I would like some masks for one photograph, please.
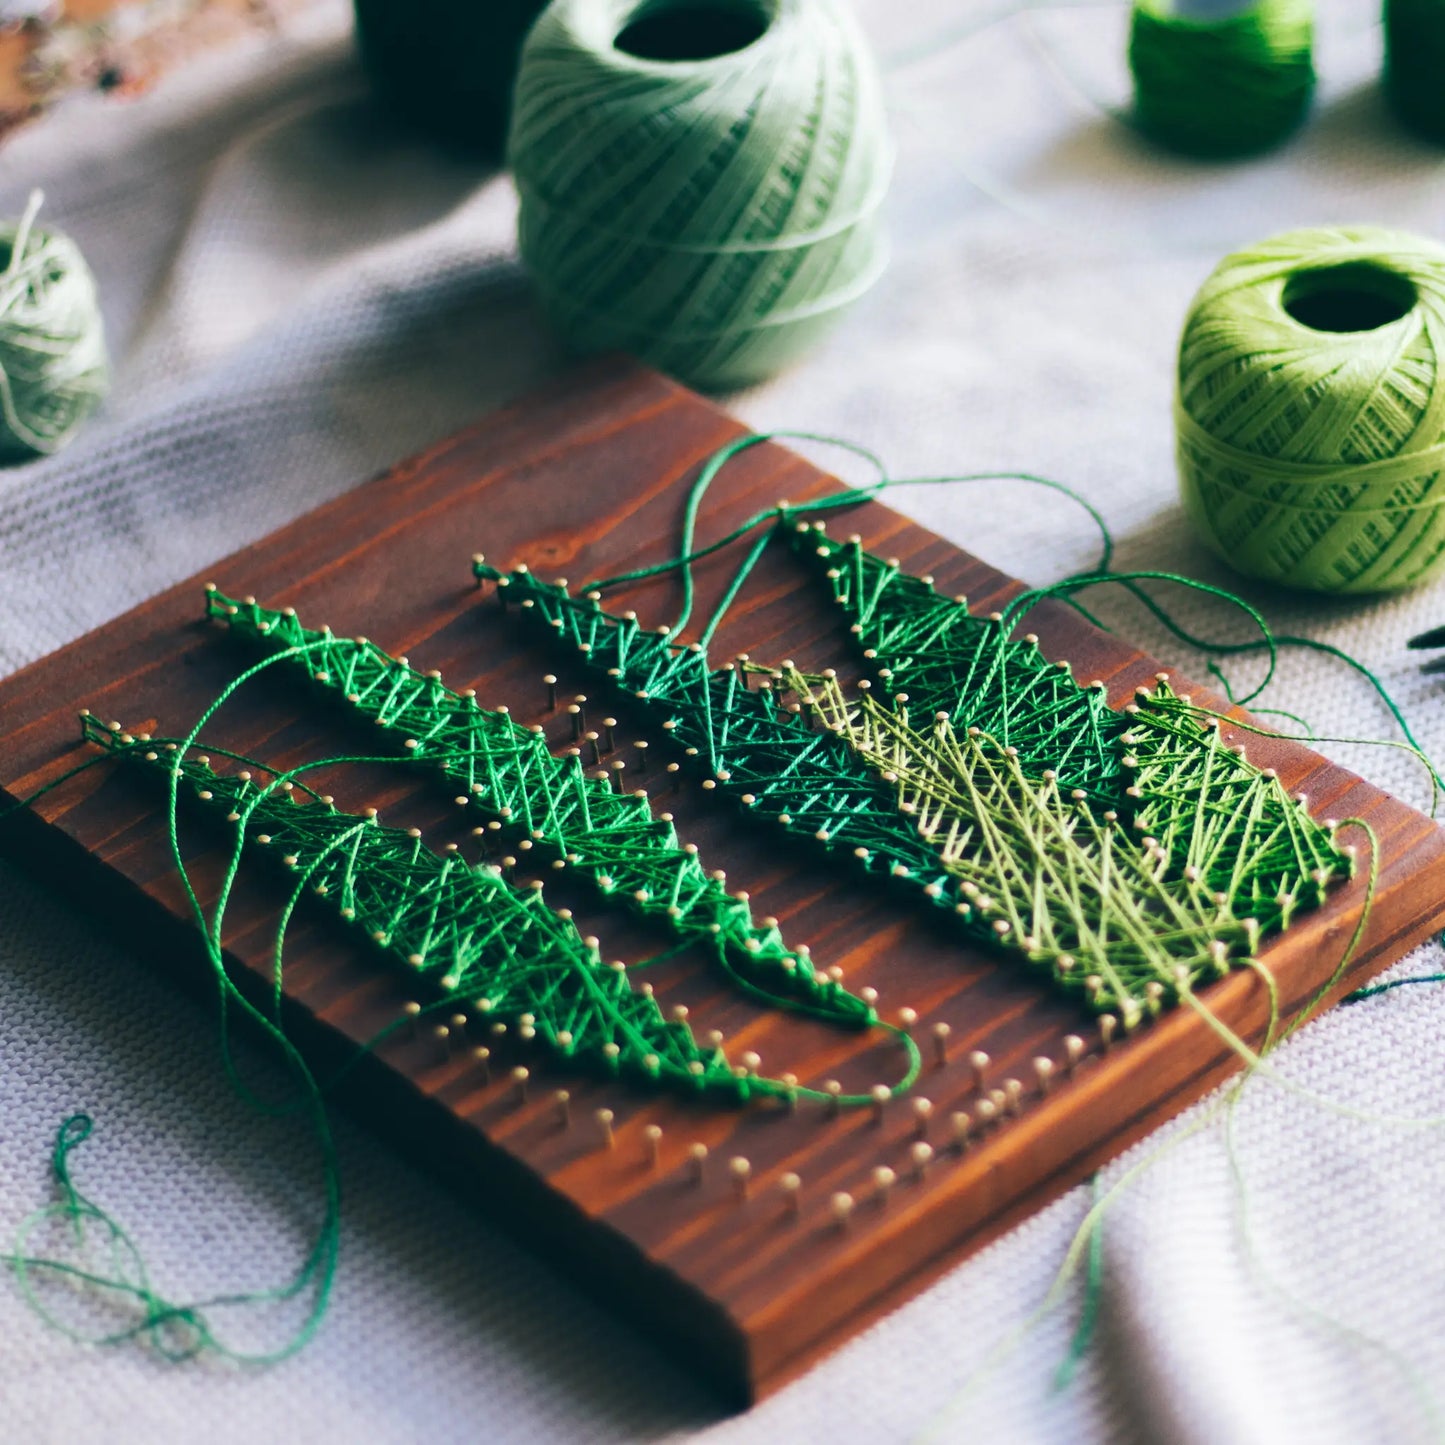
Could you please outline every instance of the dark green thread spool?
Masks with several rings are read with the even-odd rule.
[[[1388,98],[1398,117],[1420,137],[1445,145],[1445,0],[1386,0],[1384,8],[1385,52],[1384,86]]]
[[[378,96],[391,111],[446,148],[467,154],[496,157],[503,152],[512,93],[522,42],[546,0],[355,0],[356,35],[362,61]]]

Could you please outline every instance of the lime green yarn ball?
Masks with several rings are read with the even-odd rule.
[[[1134,120],[1140,131],[1167,148],[1195,157],[1223,159],[1255,154],[1280,142],[1303,122],[1314,91],[1312,0],[1255,0],[1242,6],[1197,0],[1189,7],[1177,0],[1136,0],[1131,23],[1129,61],[1134,83]]]
[[[1176,413],[1179,470],[1184,505],[1201,536],[1231,565],[1246,574],[1293,587],[1327,593],[1375,592],[1412,586],[1445,569],[1445,246],[1410,234],[1365,227],[1291,231],[1223,259],[1191,305],[1180,345]]]
[[[579,351],[625,349],[696,387],[727,390],[769,377],[802,355],[881,274],[887,255],[879,215],[889,176],[891,153],[876,66],[845,0],[554,0],[535,25],[524,48],[512,115],[509,157],[520,197],[519,246],[546,309],[562,335]]]

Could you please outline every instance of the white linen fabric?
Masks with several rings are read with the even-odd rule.
[[[1081,1306],[1077,1283],[1026,1334],[1090,1202],[1082,1188],[1030,1220],[751,1413],[733,1418],[640,1340],[344,1117],[336,1119],[345,1191],[341,1268],[325,1328],[302,1354],[269,1370],[160,1362],[141,1348],[81,1349],[43,1327],[0,1277],[0,1436],[13,1441],[590,1441],[831,1442],[1159,1440],[1197,1445],[1426,1439],[1441,1427],[1428,1384],[1445,1379],[1445,1258],[1438,1244],[1445,1150],[1438,1131],[1393,1128],[1321,1109],[1300,1091],[1399,1116],[1445,1108],[1445,992],[1420,986],[1340,1010],[1303,1031],[1245,1091],[1234,1117],[1242,1196],[1217,1113],[1193,1112],[1107,1171],[1105,1185],[1152,1157],[1107,1213],[1100,1333],[1071,1387],[1052,1385]],[[46,188],[45,219],[72,232],[97,270],[118,377],[112,401],[68,453],[0,474],[0,668],[14,669],[477,416],[563,365],[514,258],[514,197],[506,178],[445,159],[395,131],[368,103],[339,0],[321,0],[273,44],[204,61],[137,103],[77,102],[0,149],[0,213],[17,214],[31,185]],[[1173,350],[1189,296],[1223,252],[1290,225],[1361,220],[1445,234],[1445,158],[1395,129],[1376,89],[1381,45],[1371,0],[1343,0],[1323,19],[1320,104],[1306,132],[1276,155],[1237,166],[1191,164],[1154,153],[1107,112],[1126,97],[1121,6],[999,11],[941,0],[860,0],[890,69],[898,142],[892,270],[824,348],[794,372],[733,401],[754,425],[842,432],[881,451],[899,473],[1025,467],[1079,486],[1117,529],[1120,566],[1172,568],[1243,590],[1283,629],[1325,638],[1372,662],[1443,757],[1445,719],[1402,641],[1445,616],[1438,588],[1398,599],[1331,603],[1238,583],[1189,536],[1175,499],[1170,411]],[[302,1256],[318,1205],[315,1151],[297,1127],[258,1121],[222,1083],[212,1011],[180,999],[136,961],[147,940],[117,937],[7,866],[0,870],[0,1235],[49,1196],[52,1131],[69,1111],[92,1111],[98,1132],[73,1161],[80,1184],[133,1230],[161,1290],[175,1300],[284,1282]],[[1057,500],[1002,485],[898,493],[894,504],[1016,574],[1044,583],[1090,560],[1088,520]],[[1365,684],[1329,658],[1294,653],[1284,661],[1274,700],[1339,734],[1391,737],[1389,720]],[[1418,765],[1391,750],[1332,750],[1417,803],[1427,799]],[[1199,662],[1136,610],[1104,606],[1131,635],[1187,669]],[[274,1345],[290,1316],[218,1318],[233,1343]],[[1181,619],[1243,636],[1239,618],[1179,595]],[[1439,966],[1433,946],[1399,965],[1403,974]]]

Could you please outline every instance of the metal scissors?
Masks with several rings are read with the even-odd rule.
[[[1419,650],[1445,648],[1445,626],[1441,626],[1412,637],[1406,644],[1409,649]],[[1434,658],[1422,664],[1421,671],[1426,674],[1436,674],[1445,672],[1445,655]]]

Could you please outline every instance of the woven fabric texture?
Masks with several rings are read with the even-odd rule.
[[[0,1279],[0,1434],[18,1441],[428,1441],[880,1442],[912,1440],[945,1410],[937,1439],[1060,1442],[1159,1440],[1197,1445],[1425,1439],[1430,1427],[1409,1378],[1445,1380],[1445,1258],[1435,1246],[1445,1140],[1342,1119],[1257,1078],[1235,1120],[1251,1242],[1217,1123],[1164,1152],[1108,1217],[1100,1334],[1070,1389],[1051,1384],[1079,1311],[1078,1291],[980,1376],[988,1352],[1034,1313],[1089,1202],[1082,1189],[1035,1217],[758,1409],[735,1419],[611,1318],[345,1119],[338,1121],[345,1193],[340,1277],[324,1332],[305,1354],[266,1373],[76,1348],[44,1330]],[[515,197],[506,179],[442,159],[393,130],[368,104],[338,3],[287,23],[278,42],[207,60],[128,108],[77,102],[0,151],[0,213],[17,214],[32,184],[47,189],[46,220],[73,232],[100,278],[118,379],[110,404],[69,453],[0,474],[0,668],[12,670],[517,394],[561,366],[514,256]],[[1150,150],[1105,110],[1126,97],[1124,7],[1067,7],[1005,17],[985,4],[861,2],[863,18],[887,58],[899,147],[892,270],[824,348],[793,372],[732,402],[753,424],[841,431],[879,450],[901,471],[1027,467],[1082,487],[1118,529],[1121,565],[1173,568],[1230,586],[1235,582],[1187,531],[1176,501],[1170,405],[1174,348],[1188,298],[1222,253],[1289,225],[1361,221],[1438,232],[1445,223],[1441,158],[1393,128],[1376,88],[1381,40],[1369,0],[1343,0],[1322,18],[1320,105],[1311,125],[1279,155],[1235,167],[1180,162]],[[98,1132],[74,1162],[81,1184],[130,1226],[171,1298],[277,1282],[296,1266],[317,1201],[316,1165],[298,1131],[256,1121],[222,1084],[212,1011],[176,998],[134,959],[147,940],[117,937],[7,867],[0,870],[0,1233],[47,1197],[49,1143],[65,1113],[91,1110]],[[1445,991],[1404,989],[1322,1019],[1278,1056],[1285,1079],[1365,1108],[1422,1114],[1445,1102]],[[1018,575],[1047,583],[1090,559],[1082,517],[1002,488],[898,494],[896,505]],[[1372,661],[1443,755],[1445,715],[1402,642],[1445,612],[1438,590],[1380,601],[1323,602],[1244,588],[1284,629],[1312,631]],[[1389,722],[1363,685],[1325,658],[1288,658],[1275,697],[1328,731],[1385,737]],[[1425,800],[1418,769],[1396,753],[1339,748],[1341,758],[1416,802]],[[1134,610],[1102,604],[1129,634],[1187,669],[1198,662]],[[241,1343],[275,1339],[284,1319],[230,1321]],[[1181,597],[1179,615],[1205,627],[1238,625]],[[1434,969],[1439,952],[1422,949],[1400,972]],[[1141,1159],[1190,1120],[1136,1150]]]

